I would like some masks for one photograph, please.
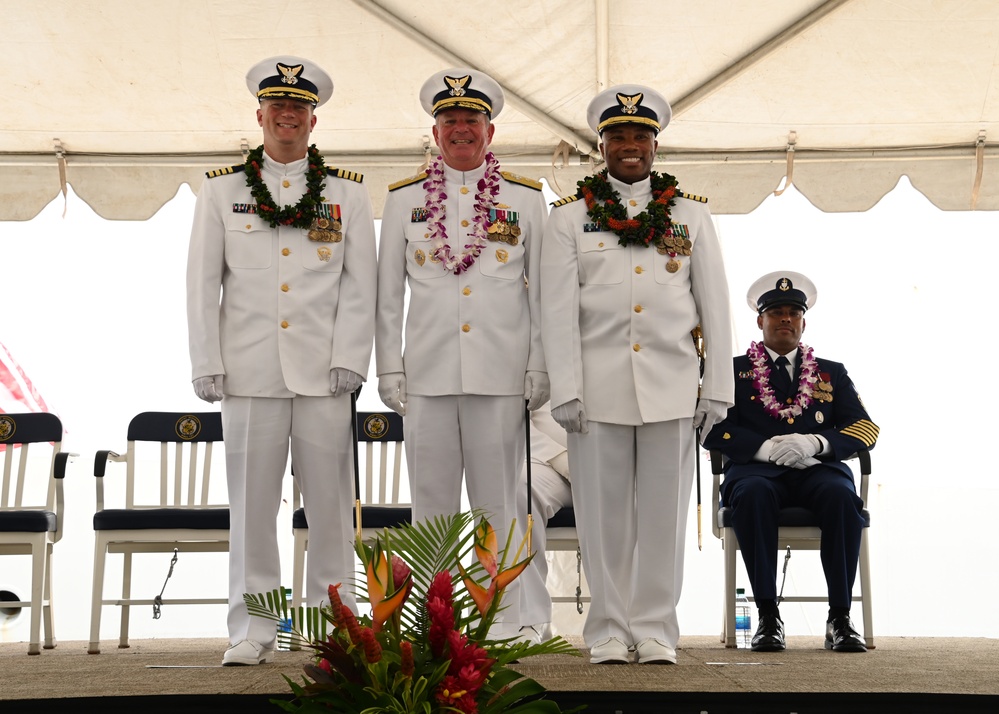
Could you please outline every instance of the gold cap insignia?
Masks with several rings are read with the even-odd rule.
[[[277,63],[277,67],[282,75],[281,81],[286,84],[295,85],[298,83],[298,75],[303,71],[304,65],[301,64],[293,66],[286,65],[281,63]]]
[[[466,92],[464,88],[466,84],[470,81],[471,77],[470,75],[466,75],[458,78],[447,76],[444,77],[446,83],[451,87],[450,94],[452,96],[464,96]]]
[[[639,93],[631,96],[620,94],[615,95],[622,106],[621,112],[628,115],[635,115],[638,111],[638,106],[643,98],[643,94]]]

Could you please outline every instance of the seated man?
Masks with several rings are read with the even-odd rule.
[[[531,413],[531,425],[530,436],[532,513],[534,520],[532,539],[535,556],[531,564],[520,577],[520,618],[523,625],[520,629],[520,639],[538,644],[551,638],[552,598],[546,586],[548,567],[546,556],[546,524],[561,508],[573,505],[569,478],[566,431],[551,417],[549,402]],[[518,490],[518,522],[526,524],[527,502],[526,468],[524,468]]]
[[[861,449],[873,448],[879,433],[842,364],[815,357],[811,348],[798,341],[805,328],[804,312],[815,305],[816,287],[802,274],[784,271],[766,275],[752,285],[747,296],[763,335],[763,343],[752,343],[746,356],[734,357],[736,399],[725,420],[715,426],[704,441],[705,448],[720,450],[727,458],[721,500],[733,510],[733,524],[759,611],[759,625],[752,641],[752,651],[784,651],[785,638],[776,595],[778,513],[782,507],[805,506],[817,515],[822,532],[820,556],[828,588],[829,610],[824,647],[839,652],[865,652],[865,641],[854,628],[849,615],[863,527],[862,502],[856,491],[852,470],[841,460]]]

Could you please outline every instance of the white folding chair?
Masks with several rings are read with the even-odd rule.
[[[131,595],[133,553],[182,553],[229,552],[229,512],[224,475],[212,489],[213,446],[223,440],[220,412],[144,412],[134,417],[127,428],[127,451],[123,455],[107,450],[98,451],[95,457],[97,508],[94,518],[95,545],[89,654],[99,654],[102,605],[121,606],[119,648],[127,648],[130,609],[132,605],[159,607],[165,605],[194,604],[226,604],[229,597],[205,598],[136,598]],[[108,553],[123,554],[121,597],[104,598],[105,561]],[[105,472],[108,462],[125,463],[124,482],[115,490],[117,507],[109,508],[105,501]]]
[[[729,648],[736,648],[735,614],[736,560],[739,546],[731,521],[731,509],[720,505],[720,487],[725,457],[718,450],[712,450],[710,455],[712,472],[713,533],[721,541],[724,553],[723,623],[721,641]],[[779,549],[783,550],[789,546],[794,550],[820,550],[821,532],[814,514],[804,507],[783,508],[779,518],[778,541]],[[862,607],[864,635],[867,647],[874,650],[875,645],[872,614],[870,564],[868,537],[870,514],[866,507],[863,512],[865,525],[862,533],[858,577],[861,592],[853,594],[853,599],[861,601]],[[861,470],[859,495],[866,505],[871,468],[870,451],[862,450],[856,454]],[[827,594],[813,596],[795,595],[782,597],[782,602],[827,602]],[[747,594],[750,601],[755,599]]]
[[[63,428],[60,419],[51,413],[0,413],[0,459],[3,468],[0,483],[0,555],[31,555],[31,601],[4,601],[3,606],[7,611],[29,607],[31,616],[28,655],[40,655],[40,628],[44,620],[44,649],[53,649],[56,645],[53,616],[52,579],[53,545],[62,538],[64,496],[63,483],[69,458],[76,455],[61,451]]]

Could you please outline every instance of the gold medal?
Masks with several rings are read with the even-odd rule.
[[[340,231],[342,228],[342,221],[335,219],[329,224],[333,231]]]
[[[309,239],[315,242],[327,242],[326,235],[327,231],[316,228],[312,228],[308,233]]]
[[[341,242],[343,238],[342,233],[338,231],[329,232],[330,238],[328,239],[332,242],[337,243]]]
[[[498,223],[493,223],[488,226],[487,231],[490,234],[495,234],[500,231]]]
[[[328,219],[324,218],[318,218],[316,221],[316,227],[322,229],[326,229],[330,227],[330,223]]]
[[[666,263],[666,270],[670,273],[675,273],[679,270],[681,265],[680,262],[672,258]]]
[[[669,251],[669,250],[666,246],[662,244],[658,244],[656,247],[657,251],[660,255],[666,255]]]
[[[514,225],[512,226],[511,227],[511,234],[516,237],[520,237],[518,236],[521,235],[521,229],[518,225]],[[516,242],[513,243],[516,244]]]

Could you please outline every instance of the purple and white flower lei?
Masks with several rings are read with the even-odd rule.
[[[443,158],[439,155],[428,167],[428,179],[422,186],[426,191],[426,201],[425,206],[428,212],[428,225],[432,256],[440,261],[445,270],[459,274],[472,266],[486,244],[489,211],[495,206],[495,199],[499,191],[499,163],[492,152],[486,152],[486,167],[483,178],[478,181],[472,230],[470,235],[471,241],[457,257],[452,254],[444,221],[446,212],[444,203],[446,199],[443,162]]]
[[[747,354],[753,365],[754,386],[758,392],[761,404],[769,415],[776,419],[799,417],[812,402],[812,390],[818,379],[817,362],[812,348],[802,343],[797,346],[802,353],[802,363],[797,394],[791,405],[781,408],[770,385],[770,369],[767,361],[768,355],[762,342],[752,342]]]

